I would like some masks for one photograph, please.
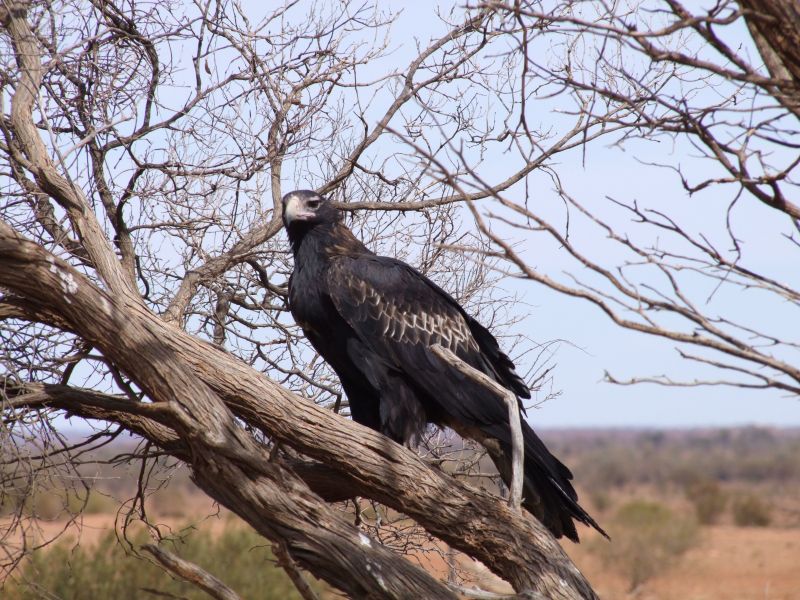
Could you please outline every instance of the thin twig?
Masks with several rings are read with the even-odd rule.
[[[284,543],[274,543],[272,548],[279,564],[289,577],[297,590],[304,600],[319,600],[319,596],[316,593],[310,586],[286,547]]]

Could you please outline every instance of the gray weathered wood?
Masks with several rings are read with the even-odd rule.
[[[267,455],[234,423],[233,414],[265,432],[269,437],[325,465],[354,494],[372,498],[412,517],[433,535],[482,562],[513,585],[518,592],[534,591],[556,599],[595,598],[590,586],[549,533],[531,516],[513,511],[491,494],[472,489],[444,473],[429,468],[415,453],[370,430],[301,399],[229,355],[167,324],[130,297],[101,290],[76,270],[0,222],[0,284],[25,299],[25,312],[45,319],[55,313],[60,322],[98,348],[162,407],[151,419],[174,432],[187,448],[195,479],[204,491],[247,520],[255,529],[273,541],[283,540],[298,564],[354,597],[452,597],[450,589],[376,543],[365,544],[358,530],[338,517],[298,476],[277,463],[267,463]],[[357,581],[351,573],[362,573],[363,579]]]
[[[167,570],[184,580],[196,586],[217,600],[241,600],[240,596],[216,577],[192,563],[154,544],[145,544],[141,548],[150,554]]]

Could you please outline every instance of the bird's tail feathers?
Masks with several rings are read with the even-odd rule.
[[[522,427],[523,431],[525,460],[523,486],[523,506],[535,516],[558,538],[564,536],[578,543],[579,538],[574,521],[578,521],[595,529],[605,537],[610,537],[589,514],[578,504],[578,496],[571,483],[572,475],[569,469],[554,456],[550,452],[533,430],[523,420]],[[501,475],[508,485],[511,477],[510,444],[500,437],[503,455],[500,461],[495,460]]]

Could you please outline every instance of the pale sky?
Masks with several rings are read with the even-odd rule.
[[[530,423],[540,427],[703,427],[755,424],[800,427],[800,405],[799,400],[774,391],[756,391],[727,387],[670,388],[654,385],[617,386],[602,382],[606,369],[619,379],[667,374],[686,381],[708,374],[678,357],[672,342],[619,329],[594,305],[558,294],[536,283],[507,280],[501,285],[523,300],[510,310],[524,318],[514,331],[540,343],[558,339],[553,386],[560,395],[528,411]],[[582,162],[580,152],[559,159],[568,189],[596,208],[607,194],[626,200],[647,200],[654,206],[669,206],[688,228],[703,230],[719,212],[713,203],[728,200],[699,195],[689,200],[674,175],[664,171],[658,174],[641,167],[633,153],[593,145]],[[754,265],[768,270],[776,277],[799,288],[800,271],[779,243],[778,228],[765,226],[775,219],[766,208],[744,206],[733,215],[738,227],[747,232]],[[430,7],[418,2],[395,2],[380,6],[405,7],[391,35],[392,55],[385,63],[389,68],[407,64],[415,54],[415,36],[423,42],[442,33],[438,21],[430,16]],[[732,295],[716,299],[725,309],[746,317],[758,313],[757,325],[782,333],[797,333],[796,307],[750,305],[751,298]],[[532,265],[555,269],[565,260],[557,250],[536,246],[528,239],[522,252],[530,252]],[[504,165],[502,158],[486,162],[480,175],[488,181],[500,179]],[[671,157],[692,169],[694,159],[687,148],[673,147]],[[265,7],[254,0],[246,3],[255,18]],[[583,235],[579,228],[573,235]]]
[[[755,424],[785,426],[800,426],[800,404],[796,398],[777,391],[749,390],[726,386],[673,388],[650,384],[619,386],[602,382],[605,370],[620,379],[668,374],[679,380],[707,379],[710,372],[680,358],[672,342],[623,330],[613,324],[600,310],[584,301],[570,298],[532,282],[508,281],[503,285],[525,300],[518,312],[526,317],[519,330],[538,342],[561,339],[555,358],[554,387],[561,395],[528,412],[531,424],[550,427],[705,427]],[[569,173],[568,188],[590,204],[608,194],[623,200],[649,200],[651,206],[669,207],[687,228],[707,232],[712,219],[720,222],[719,202],[727,206],[729,197],[699,194],[688,199],[675,175],[666,171],[656,174],[640,165],[632,154],[595,145],[589,150],[585,164],[578,155],[573,157],[573,164],[559,173]],[[800,283],[800,270],[794,260],[798,251],[788,252],[778,232],[789,232],[787,220],[749,198],[735,209],[732,217],[738,234],[747,240],[750,264],[797,288]],[[744,315],[745,320],[758,313],[752,324],[777,333],[800,332],[796,307],[771,304],[751,305],[753,298],[733,295],[719,300],[726,314]],[[414,51],[413,36],[425,38],[427,26],[433,36],[436,20],[420,18],[418,3],[396,2],[392,5],[406,7],[391,38],[396,43],[404,39],[403,50]],[[690,147],[670,148],[670,159],[689,169],[702,169]],[[557,253],[535,256],[540,263],[557,263],[563,259]],[[491,163],[481,177],[492,181]]]

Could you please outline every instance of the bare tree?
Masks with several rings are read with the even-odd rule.
[[[303,184],[333,196],[355,212],[352,224],[370,244],[409,258],[496,324],[503,324],[486,286],[492,276],[485,262],[472,262],[464,251],[486,248],[462,223],[451,181],[431,175],[433,166],[449,165],[465,176],[452,141],[464,139],[488,148],[504,144],[503,136],[494,137],[493,110],[485,108],[486,90],[503,89],[512,71],[493,45],[509,37],[503,11],[485,8],[442,16],[442,35],[423,45],[402,69],[385,69],[393,17],[362,4],[290,3],[254,20],[235,3],[221,0],[142,4],[101,0],[66,2],[7,1],[0,5],[0,98],[2,213],[0,224],[0,314],[2,318],[3,494],[25,496],[53,469],[74,469],[85,453],[129,431],[146,441],[133,460],[150,461],[153,447],[186,463],[199,487],[275,544],[286,568],[296,577],[296,564],[356,598],[449,598],[456,592],[361,529],[334,502],[361,495],[407,515],[432,536],[482,562],[520,592],[552,598],[593,598],[594,592],[557,543],[535,519],[512,510],[497,495],[474,489],[422,460],[418,454],[335,414],[345,406],[335,381],[303,340],[286,309],[287,249],[279,235],[283,186]],[[20,511],[0,531],[7,570],[32,549],[34,523]],[[78,443],[63,436],[63,414],[107,424]],[[532,161],[469,200],[493,196],[519,182],[540,166]],[[224,584],[172,560],[175,572],[227,594]],[[420,162],[404,143],[406,137],[426,153]]]
[[[504,107],[489,138],[505,138],[506,165],[534,165],[536,170],[515,186],[500,191],[473,160],[474,151],[466,144],[452,146],[462,159],[453,167],[407,136],[406,142],[438,177],[449,182],[465,200],[491,195],[491,203],[469,202],[480,231],[493,241],[486,255],[502,259],[505,272],[593,304],[619,327],[656,336],[674,344],[680,356],[695,365],[696,378],[667,374],[622,378],[608,374],[608,381],[619,384],[646,382],[676,386],[720,385],[780,391],[795,397],[800,393],[799,340],[796,333],[800,295],[796,274],[800,236],[798,135],[800,131],[800,4],[796,2],[716,2],[703,9],[671,0],[626,3],[566,1],[556,2],[482,2],[475,6],[502,19],[509,73],[505,87],[495,87],[495,105]],[[609,177],[581,186],[585,168],[603,155]],[[651,178],[644,197],[627,191],[623,182]]]

